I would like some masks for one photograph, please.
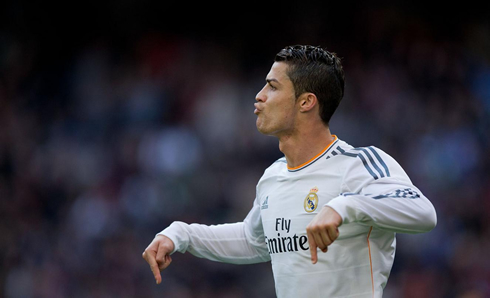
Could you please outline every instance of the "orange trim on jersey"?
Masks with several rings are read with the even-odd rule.
[[[369,238],[373,228],[372,225],[368,233],[367,238],[367,242],[369,254],[370,267],[371,273],[372,288],[373,298],[375,293],[374,288],[374,284],[373,269],[372,262],[371,251]]]
[[[287,169],[290,170],[296,170],[305,166],[312,162],[316,159],[321,155],[327,151],[332,144],[338,139],[336,135],[331,135],[335,138],[327,145],[327,147],[322,150],[322,151],[306,162],[300,165],[295,167],[291,167],[287,166]]]

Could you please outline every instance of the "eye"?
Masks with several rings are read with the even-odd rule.
[[[269,84],[269,88],[273,91],[277,90],[277,88],[271,84]]]

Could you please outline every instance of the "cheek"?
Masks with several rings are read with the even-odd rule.
[[[289,104],[284,104],[279,107],[278,106],[278,111],[281,116],[282,120],[283,118],[285,122],[294,118],[294,106]]]
[[[272,121],[277,122],[286,122],[291,120],[294,118],[295,104],[295,99],[288,95],[278,94],[273,94],[276,96],[270,96],[268,102],[268,109],[269,113],[266,113],[266,118]]]
[[[294,117],[290,108],[286,106],[279,106],[270,114],[266,115],[263,122],[270,130],[277,131],[281,131],[290,129],[293,125],[294,121]]]

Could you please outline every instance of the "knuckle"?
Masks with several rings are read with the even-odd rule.
[[[307,231],[315,233],[316,232],[319,230],[318,225],[314,224],[315,225],[311,225],[307,227]]]

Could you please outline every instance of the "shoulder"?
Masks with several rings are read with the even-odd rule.
[[[265,187],[269,186],[276,181],[278,176],[287,169],[287,162],[285,157],[281,157],[275,161],[267,168],[265,170],[258,182],[257,185],[257,192],[258,192]]]
[[[388,154],[382,150],[374,146],[369,146],[365,147],[357,147],[343,153],[344,155],[353,159],[352,162],[356,162],[362,164],[365,169],[376,179],[386,177],[390,177],[390,167],[393,167],[395,164],[398,165],[394,159]]]
[[[286,158],[285,157],[281,157],[275,161],[268,167],[265,169],[263,174],[259,182],[269,177],[274,176],[278,174],[286,168],[287,164]]]
[[[266,169],[263,176],[270,175],[274,175],[281,171],[282,170],[287,167],[287,164],[286,157],[281,157],[275,161],[267,168]]]
[[[375,146],[368,146],[364,147],[355,147],[342,153],[345,158],[345,179],[352,180],[349,178],[355,178],[355,180],[374,180],[390,178],[402,181],[409,180],[408,176],[399,163],[390,155],[381,149]]]

